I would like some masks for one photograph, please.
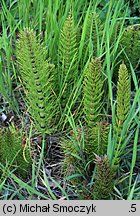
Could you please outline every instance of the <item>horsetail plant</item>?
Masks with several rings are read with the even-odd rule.
[[[121,55],[121,57],[125,62],[128,68],[129,68],[129,65],[128,58],[131,63],[133,67],[133,68],[138,69],[140,58],[139,54],[140,52],[140,24],[134,24],[136,25],[129,26],[126,28],[122,36],[121,43],[122,48],[124,48],[126,55]],[[127,59],[126,57],[127,54]]]
[[[94,187],[93,194],[94,199],[99,200],[103,200],[110,199],[110,196],[113,190],[114,184],[115,173],[113,168],[110,164],[108,157],[105,155],[104,157],[100,157],[96,155],[95,154],[96,160],[95,158],[96,166],[95,183]]]
[[[85,120],[89,128],[91,128],[96,125],[96,123],[100,121],[101,118],[100,118],[102,102],[103,88],[103,82],[102,71],[101,62],[99,58],[95,58],[97,59],[92,59],[89,63],[86,69],[85,68],[84,83],[83,91],[84,97],[84,108]]]
[[[127,135],[127,130],[123,137],[121,138],[121,135],[125,120],[127,119],[130,109],[130,102],[131,94],[130,79],[128,73],[128,71],[125,64],[123,63],[120,65],[118,77],[117,90],[116,107],[116,120],[114,128],[114,136],[116,140],[116,145],[117,143],[116,150],[118,147],[119,142],[121,146],[121,144],[125,139]],[[118,153],[121,154],[122,154],[122,152]],[[120,141],[120,137],[121,139]]]
[[[98,122],[96,126],[92,127],[93,128],[89,131],[88,138],[89,136],[89,141],[87,145],[88,145],[89,152],[88,153],[90,157],[90,160],[93,156],[93,152],[91,152],[91,148],[94,152],[95,153],[101,156],[105,155],[107,151],[108,139],[109,129],[109,125],[107,121],[103,120],[103,121]]]
[[[101,21],[99,17],[95,12],[93,15],[92,31],[92,35],[93,51],[94,51],[93,54],[94,57],[99,55],[100,54],[99,51],[99,46],[102,33],[102,29],[103,29]]]
[[[91,55],[92,52],[93,57],[95,57],[99,55],[99,46],[102,30],[102,25],[98,15],[95,12],[93,13],[90,11],[86,16],[84,25],[82,29],[81,42],[82,40],[84,41],[82,53],[81,63],[83,66],[83,62],[85,63]]]
[[[61,147],[63,152],[65,156],[63,161],[62,164],[62,171],[65,177],[68,177],[73,176],[73,178],[70,178],[70,182],[74,185],[76,185],[80,183],[81,181],[81,173],[80,173],[84,166],[85,159],[84,156],[84,149],[82,145],[83,139],[83,132],[81,128],[77,126],[76,131],[71,131],[71,137],[70,135],[69,139],[63,138],[61,141]]]
[[[116,103],[117,101],[116,110],[116,123],[118,135],[120,135],[124,123],[127,118],[130,108],[130,100],[131,92],[130,83],[130,79],[128,73],[128,71],[125,64],[123,63],[120,65],[119,74],[117,86],[117,94]]]
[[[87,133],[88,139],[86,147],[87,148],[87,152],[92,159],[94,156],[93,154],[95,153],[100,155],[104,155],[106,153],[107,145],[108,134],[109,130],[108,123],[101,120],[102,99],[103,93],[103,82],[102,69],[101,62],[98,57],[93,60],[93,58],[89,63],[85,71],[83,92],[84,96],[83,102],[84,100],[84,109],[85,119],[87,126]]]
[[[78,50],[77,33],[77,30],[74,24],[72,13],[70,11],[70,13],[64,24],[63,28],[62,28],[59,41],[58,54],[58,76],[61,99],[61,104],[63,109],[65,107],[67,103],[72,89],[75,81],[77,77],[78,71],[78,58],[77,54]]]
[[[47,59],[46,60],[47,52],[43,45],[44,44],[40,44],[33,30],[26,29],[20,32],[19,39],[17,42],[16,50],[17,60],[20,70],[20,75],[22,79],[27,99],[27,105],[29,106],[29,110],[38,131],[43,134],[52,132],[52,118],[54,117],[55,107],[54,102],[53,83],[53,79],[54,65],[49,63]]]
[[[24,136],[21,130],[17,129],[14,125],[12,125],[8,128],[5,128],[0,130],[0,162],[4,165],[9,164],[9,170],[16,168],[16,172],[22,177],[24,178],[31,167],[32,163],[29,146],[28,145],[27,143],[24,143]]]

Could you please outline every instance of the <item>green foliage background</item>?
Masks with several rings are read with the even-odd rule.
[[[18,171],[19,163],[24,165],[25,159],[20,156],[19,161],[11,161],[18,151],[24,152],[20,144],[21,127],[26,133],[26,138],[33,149],[32,155],[33,161],[30,175],[25,181],[21,180],[19,173],[9,169],[8,173],[1,181],[1,197],[5,199],[26,199],[35,198],[56,199],[65,196],[67,200],[72,196],[82,199],[139,199],[139,182],[138,178],[140,142],[139,138],[140,116],[140,92],[139,81],[140,77],[139,54],[140,31],[139,26],[139,1],[111,0],[98,0],[92,1],[78,0],[70,1],[30,0],[6,1],[2,0],[0,10],[0,113],[14,116],[13,122],[17,127],[17,131],[11,133],[10,143],[8,132],[11,124],[9,120],[1,121],[0,128],[6,127],[1,134],[2,143],[0,148],[3,155],[10,154],[10,161]],[[59,183],[46,173],[46,164],[51,163],[57,164],[57,156],[52,161],[50,152],[54,150],[53,144],[57,150],[57,154],[63,154],[63,159],[59,168],[62,172]],[[1,157],[0,171],[4,174],[9,164]],[[61,192],[56,194],[51,188],[51,180]],[[53,138],[56,134],[61,139],[60,143],[52,143]],[[11,190],[11,195],[3,195]],[[9,145],[13,146],[9,154]],[[9,182],[9,175],[14,183]],[[25,165],[27,172],[29,167]],[[42,185],[45,189],[41,191]],[[66,187],[62,186],[62,181]]]

